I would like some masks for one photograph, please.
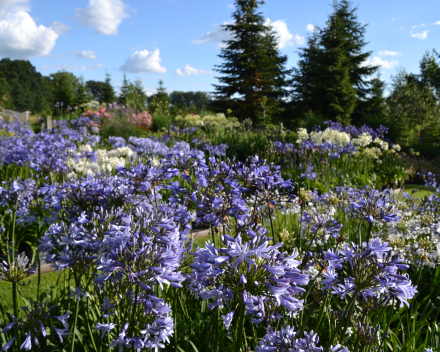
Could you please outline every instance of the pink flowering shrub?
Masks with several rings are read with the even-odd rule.
[[[90,117],[94,116],[98,116],[102,118],[103,119],[109,119],[111,116],[112,115],[106,112],[106,108],[102,107],[104,108],[99,109],[98,111],[88,110],[81,115]]]
[[[136,125],[140,126],[142,129],[149,130],[153,125],[153,119],[151,115],[146,111],[137,114],[135,113],[132,114],[131,122]]]

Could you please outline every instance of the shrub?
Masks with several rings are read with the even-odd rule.
[[[164,114],[158,113],[153,115],[153,129],[156,131],[160,131],[164,128],[168,131],[172,123],[172,119],[171,115],[167,114]]]

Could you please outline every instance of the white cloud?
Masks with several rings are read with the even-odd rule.
[[[226,7],[229,9],[235,9],[235,6],[232,4],[228,4]]]
[[[411,34],[412,37],[422,40],[426,39],[428,37],[428,33],[429,31],[427,30],[420,33],[417,33]]]
[[[53,69],[70,71],[83,70],[90,70],[100,68],[104,66],[100,63],[96,64],[90,64],[86,66],[82,65],[61,64],[49,65],[45,65],[41,66],[41,69],[44,70]]]
[[[0,3],[0,18],[4,17],[7,13],[7,12],[11,12],[22,11],[26,12],[30,11],[30,8],[28,4],[29,0],[1,0]]]
[[[423,27],[427,25],[425,23],[421,23],[423,24],[413,26],[410,28],[414,29],[419,27]]]
[[[440,25],[440,21],[438,21],[433,24],[437,25]]]
[[[3,20],[0,20],[0,56],[18,59],[27,59],[35,57],[48,55],[55,45],[56,40],[59,35],[53,30],[42,25],[38,26],[29,14],[23,11],[18,11],[13,13],[8,13]]]
[[[287,25],[284,20],[271,21],[270,19],[267,19],[264,24],[269,27],[273,27],[272,28],[276,33],[276,34],[278,41],[278,48],[280,49],[284,48],[288,46],[293,46],[294,42],[301,36],[296,35],[295,38],[289,31]]]
[[[295,34],[294,39],[295,43],[298,45],[303,45],[305,42],[305,38],[297,34]]]
[[[379,51],[379,55],[382,56],[398,56],[402,55],[402,53],[393,51]]]
[[[88,50],[84,50],[82,51],[78,51],[74,52],[77,57],[83,59],[96,59],[96,53],[94,51]]]
[[[125,72],[132,73],[145,73],[145,72],[162,74],[166,72],[166,68],[160,65],[160,53],[159,48],[155,50],[150,52],[146,50],[136,51],[128,57],[125,62],[120,68],[120,70]]]
[[[176,69],[174,73],[175,75],[180,76],[194,76],[206,74],[212,74],[212,71],[210,70],[200,70],[193,68],[188,64],[186,64],[183,70],[179,69]]]
[[[309,24],[306,26],[306,30],[312,32],[315,30],[315,26],[313,24]]]
[[[370,66],[368,65],[375,66],[380,66],[385,69],[390,69],[398,65],[398,61],[394,61],[382,60],[380,57],[376,56],[371,59],[369,58],[368,57],[366,61],[361,64],[361,66]]]
[[[51,26],[52,30],[56,33],[60,35],[62,35],[66,33],[71,31],[71,28],[65,24],[61,22],[54,21]]]
[[[292,35],[288,29],[287,25],[284,20],[270,21],[272,20],[268,19],[264,22],[266,26],[271,26],[274,30],[278,38],[278,46],[280,49],[297,44],[302,44],[305,42],[304,38],[298,35],[299,34]],[[232,38],[231,32],[225,31],[220,25],[215,27],[210,31],[204,34],[200,37],[192,41],[193,44],[199,44],[211,42],[221,42],[229,40]],[[220,43],[218,47],[224,47],[224,43]],[[222,24],[231,24],[231,22],[225,22]]]
[[[120,0],[89,0],[89,4],[85,9],[79,8],[75,9],[75,14],[78,20],[84,25],[95,28],[96,33],[104,35],[118,34],[118,27],[123,20],[129,17],[128,13],[125,12],[126,5]]]
[[[210,31],[204,34],[199,38],[192,41],[193,44],[199,44],[211,42],[220,42],[228,40],[230,40],[232,37],[229,31],[226,31],[219,25],[215,27]],[[223,25],[232,23],[226,22],[222,23],[225,24]]]

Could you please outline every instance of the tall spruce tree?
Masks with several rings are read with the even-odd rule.
[[[123,75],[123,80],[122,85],[120,90],[120,94],[118,98],[118,102],[125,105],[126,103],[126,95],[128,94],[130,87],[130,82],[127,77],[125,71]]]
[[[83,77],[81,75],[78,80],[78,85],[75,103],[76,106],[80,106],[80,105],[88,102],[92,99],[88,93],[87,92],[87,87]]]
[[[272,29],[264,24],[264,19],[261,13],[257,12],[258,6],[265,2],[257,0],[235,0],[236,10],[233,14],[234,24],[223,25],[223,29],[231,33],[232,38],[224,42],[225,46],[219,56],[225,63],[216,66],[215,71],[219,72],[221,76],[217,77],[221,84],[214,85],[216,99],[214,106],[223,111],[231,109],[233,115],[241,119],[250,118],[255,121],[261,114],[261,105],[264,96],[268,99],[265,104],[265,114],[274,117],[280,112],[280,101],[286,94],[287,83],[286,78],[290,71],[285,68],[287,57],[280,54],[277,48],[277,39]]]
[[[299,67],[294,69],[293,80],[293,100],[303,114],[310,111],[322,116],[347,124],[353,119],[355,123],[360,122],[361,114],[355,109],[368,105],[371,95],[371,82],[366,79],[378,71],[379,67],[368,64],[368,59],[372,52],[363,52],[366,43],[364,38],[367,25],[360,24],[356,14],[357,8],[348,0],[334,1],[333,8],[334,10],[324,28],[319,28],[308,41],[308,47],[302,49],[299,54],[300,58]]]
[[[116,97],[114,89],[111,83],[111,77],[109,73],[107,71],[106,76],[106,78],[103,87],[103,101],[107,103],[112,103],[116,101]]]

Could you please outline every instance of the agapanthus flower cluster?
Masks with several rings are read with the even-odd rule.
[[[247,232],[234,238],[227,234],[221,237],[224,247],[218,248],[207,241],[205,248],[197,248],[193,254],[195,261],[189,266],[193,269],[187,286],[200,298],[213,300],[207,308],[212,309],[218,306],[221,310],[226,307],[230,314],[224,318],[226,327],[230,324],[234,315],[232,311],[237,303],[246,305],[246,315],[252,317],[251,321],[256,324],[268,319],[276,319],[281,317],[282,310],[286,310],[291,314],[295,314],[302,310],[304,302],[297,295],[306,292],[301,286],[307,285],[309,277],[297,268],[302,262],[295,259],[299,253],[295,251],[289,255],[278,250],[283,244],[270,246],[268,243],[269,239],[264,235],[268,232],[263,228],[259,228],[255,231],[249,228]],[[242,241],[242,235],[250,240]]]
[[[322,244],[327,242],[330,236],[334,238],[338,238],[343,225],[334,219],[334,211],[328,210],[322,212],[312,208],[308,211],[304,211],[299,221],[301,225],[302,223],[301,229],[304,235],[307,231],[307,233],[312,236],[311,245]],[[316,243],[312,242],[316,239]]]
[[[400,218],[396,214],[394,207],[390,202],[390,192],[381,192],[373,189],[369,192],[370,193],[360,197],[360,199],[351,202],[350,207],[346,209],[347,213],[358,219],[365,219],[367,222],[372,223],[379,221],[392,222],[398,221]]]
[[[14,261],[9,264],[5,261],[0,261],[0,280],[7,281],[13,283],[20,284],[24,280],[30,275],[34,274],[36,271],[36,265],[31,265],[27,256],[23,254],[18,254]]]
[[[275,331],[270,327],[264,337],[259,341],[259,345],[257,346],[256,351],[261,352],[317,352],[324,351],[324,348],[318,345],[319,341],[319,335],[312,330],[308,333],[304,331],[304,337],[299,337],[298,334],[301,331],[295,331],[294,328],[289,326],[283,327],[278,331]],[[349,352],[348,349],[339,345],[329,347],[331,352]]]
[[[374,239],[368,243],[363,242],[361,246],[356,245],[352,243],[351,245],[345,244],[343,249],[338,250],[336,253],[331,250],[324,252],[324,259],[329,261],[326,269],[323,273],[323,278],[322,283],[325,289],[332,289],[331,293],[343,298],[348,294],[362,295],[364,297],[370,296],[380,298],[385,296],[388,300],[395,299],[400,300],[401,305],[405,304],[409,306],[408,300],[414,297],[418,290],[412,284],[407,274],[399,274],[398,270],[405,270],[409,268],[407,264],[402,264],[401,260],[396,256],[391,256],[391,250],[387,242],[383,242],[379,239]]]
[[[163,348],[165,342],[169,342],[169,337],[173,334],[174,324],[170,315],[171,307],[161,298],[156,297],[157,286],[169,285],[179,288],[185,279],[180,272],[180,263],[188,249],[185,245],[188,228],[188,215],[184,208],[161,205],[157,208],[145,203],[133,211],[132,215],[124,219],[125,223],[111,224],[108,230],[104,232],[104,237],[100,246],[101,255],[99,259],[97,269],[99,273],[95,280],[96,284],[106,289],[106,303],[102,305],[102,312],[105,317],[117,316],[124,325],[120,327],[119,337],[113,341],[112,346],[125,346],[137,349],[154,349]],[[110,330],[108,323],[102,322],[96,328]]]
[[[32,351],[37,346],[41,345],[45,340],[49,338],[47,331],[50,327],[61,342],[63,342],[65,336],[69,335],[69,327],[67,323],[71,312],[68,312],[63,315],[53,315],[53,311],[57,306],[56,304],[50,307],[47,306],[47,303],[41,304],[37,301],[32,301],[32,298],[29,306],[21,307],[24,312],[24,316],[17,319],[14,315],[10,315],[12,322],[3,328],[2,333],[10,332],[11,333],[17,332],[24,335],[24,340],[20,346],[20,350]],[[17,338],[16,334],[3,346],[2,351],[6,351],[13,346],[14,343]],[[61,322],[62,326],[57,327],[54,325],[50,326],[52,320],[55,319]]]

